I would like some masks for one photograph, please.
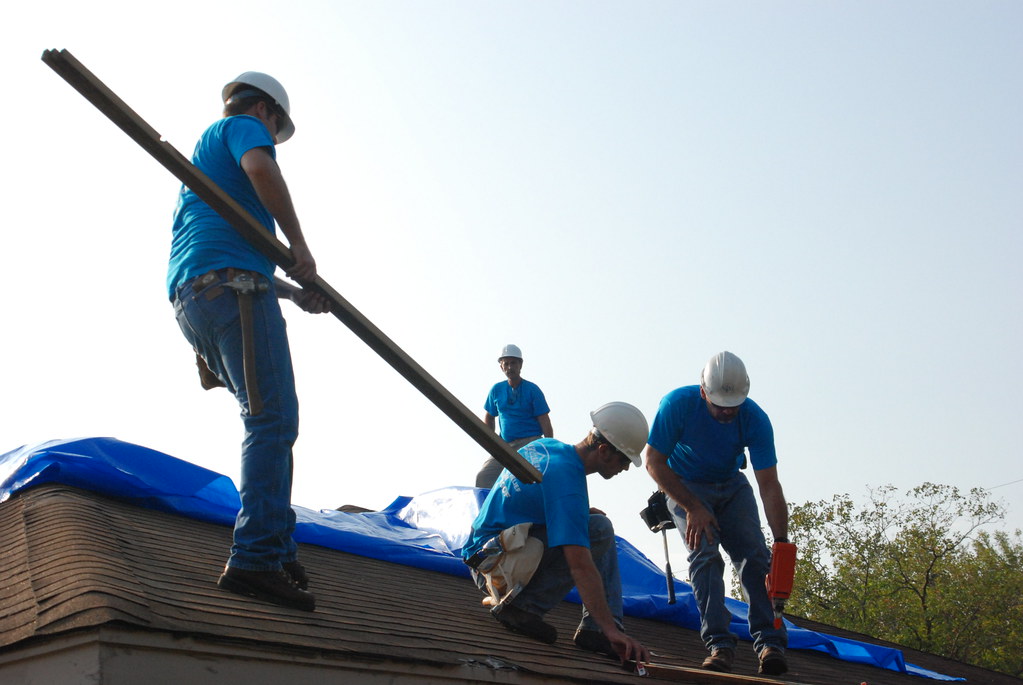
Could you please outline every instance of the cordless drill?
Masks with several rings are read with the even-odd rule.
[[[785,602],[791,594],[794,577],[797,547],[786,540],[782,539],[775,541],[772,547],[772,554],[770,570],[765,580],[768,596],[773,605],[774,613],[774,625],[776,629],[781,627]]]

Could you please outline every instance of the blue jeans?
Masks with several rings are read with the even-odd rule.
[[[783,650],[787,644],[787,634],[784,625],[779,629],[774,628],[773,608],[766,592],[765,579],[770,569],[770,554],[761,528],[757,505],[753,491],[745,475],[739,473],[723,483],[705,483],[682,480],[683,484],[716,517],[719,527],[717,539],[710,541],[704,535],[698,548],[689,550],[689,575],[701,618],[701,636],[708,648],[735,647],[737,638],[729,629],[731,614],[725,605],[724,564],[719,547],[727,552],[739,576],[741,586],[749,605],[748,618],[750,633],[757,653],[769,645]],[[669,497],[669,507],[679,531],[684,535],[686,524],[685,511]]]
[[[560,603],[575,585],[562,547],[547,548],[547,532],[545,526],[533,525],[529,535],[539,539],[545,544],[545,550],[535,574],[526,586],[510,603],[519,609],[541,616]],[[590,551],[603,584],[607,603],[617,625],[621,628],[623,624],[623,611],[621,585],[615,537],[612,522],[605,516],[591,513],[589,520]],[[579,628],[590,630],[599,630],[584,604]],[[485,591],[486,585],[483,576],[474,572],[473,575],[478,585]]]
[[[227,276],[224,270],[217,272],[219,279],[196,294],[193,289],[196,279],[178,289],[174,302],[175,315],[185,337],[214,373],[237,398],[245,431],[241,453],[240,499],[241,507],[236,520],[229,566],[251,571],[271,571],[280,569],[282,564],[296,559],[297,547],[292,537],[296,520],[291,501],[293,461],[292,448],[298,434],[298,404],[286,327],[272,283],[267,292],[252,294],[255,375],[263,404],[262,412],[255,416],[250,415],[244,375],[238,296],[235,291],[223,286]]]

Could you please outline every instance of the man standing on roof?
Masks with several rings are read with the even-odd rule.
[[[507,344],[502,349],[497,362],[508,380],[496,383],[491,389],[486,400],[483,421],[493,430],[498,419],[501,438],[516,450],[541,437],[553,438],[553,431],[549,415],[550,410],[543,393],[536,384],[520,377],[523,362],[521,350],[515,344]],[[479,488],[491,488],[504,468],[495,458],[491,457],[486,460],[477,474],[475,486]]]
[[[196,353],[203,387],[226,386],[239,401],[245,433],[242,445],[240,488],[241,507],[236,520],[231,556],[217,584],[224,590],[311,612],[315,607],[315,597],[307,591],[308,578],[297,558],[297,546],[292,537],[296,517],[291,507],[292,449],[298,433],[298,405],[285,323],[277,299],[287,297],[309,313],[328,312],[330,303],[318,294],[274,278],[275,265],[188,187],[182,187],[174,217],[167,285],[180,328]],[[275,145],[287,141],[294,132],[288,96],[281,84],[265,73],[245,72],[222,89],[223,117],[204,131],[193,152],[192,162],[273,234],[279,223],[295,261],[286,273],[301,284],[314,281],[317,267],[304,237],[286,185],[275,159]]]
[[[744,473],[747,445],[768,522],[775,540],[787,542],[788,526],[787,506],[778,476],[773,427],[766,413],[748,397],[750,384],[744,363],[727,350],[709,359],[702,373],[700,384],[678,388],[662,398],[645,451],[647,470],[668,498],[669,507],[689,552],[690,579],[701,616],[701,635],[710,653],[702,665],[708,670],[730,672],[738,639],[729,629],[731,616],[724,602],[724,563],[719,548],[726,550],[739,574],[742,589],[749,603],[748,623],[763,675],[780,675],[788,670],[784,652],[788,640],[785,628],[775,629],[773,611],[764,580],[770,569],[770,554],[763,535],[753,491]]]
[[[549,438],[537,439],[519,451],[544,475],[540,483],[524,484],[505,469],[489,493],[474,523],[462,555],[479,587],[490,595],[482,602],[492,607],[491,614],[507,628],[546,643],[555,643],[558,631],[542,617],[562,600],[574,585],[584,603],[582,618],[573,638],[577,647],[625,660],[648,661],[649,653],[640,643],[624,633],[622,597],[615,537],[611,521],[603,514],[591,513],[585,476],[598,473],[607,480],[628,469],[631,463],[639,466],[649,424],[638,408],[622,402],[611,402],[591,412],[593,429],[575,446]]]

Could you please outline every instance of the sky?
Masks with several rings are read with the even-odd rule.
[[[18,3],[0,31],[7,101],[0,118],[7,135],[3,182],[7,242],[0,300],[7,361],[0,404],[0,453],[49,439],[109,436],[162,451],[237,479],[242,426],[231,395],[200,390],[192,353],[177,326],[163,285],[178,181],[39,60],[44,49],[67,49],[186,157],[203,129],[220,116],[220,88],[244,70],[266,71],[287,87],[298,132],[276,152],[322,277],[476,414],[501,374],[495,359],[506,342],[523,348],[523,375],[545,390],[556,437],[575,444],[590,428],[589,412],[609,400],[630,401],[652,419],[661,397],[678,386],[696,384],[706,359],[726,348],[746,361],[753,397],[774,422],[781,483],[791,504],[830,499],[844,492],[863,502],[870,488],[891,484],[904,491],[926,481],[989,491],[1008,511],[1000,530],[1023,528],[1023,461],[1019,458],[1017,390],[1023,382],[1023,279],[1018,268],[1023,247],[1023,4],[1013,1],[736,2],[557,0],[510,2],[351,0],[234,3],[181,1],[173,6],[99,2]],[[309,315],[285,304],[302,413],[292,501],[315,510],[354,504],[377,509],[400,497],[473,482],[483,450],[334,317]],[[620,534],[662,565],[663,545],[638,516],[655,484],[640,468],[606,481],[590,477],[591,504],[608,512]],[[675,574],[685,577],[681,540],[669,539]]]

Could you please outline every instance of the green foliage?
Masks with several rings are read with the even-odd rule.
[[[900,499],[894,486],[886,486],[870,491],[869,505],[859,510],[847,494],[793,507],[790,516],[790,536],[799,548],[796,581],[787,610],[794,614],[1017,676],[1023,675],[1023,544],[1020,531],[987,533],[981,527],[1003,519],[1005,510],[980,488],[963,495],[956,487],[924,483]]]

